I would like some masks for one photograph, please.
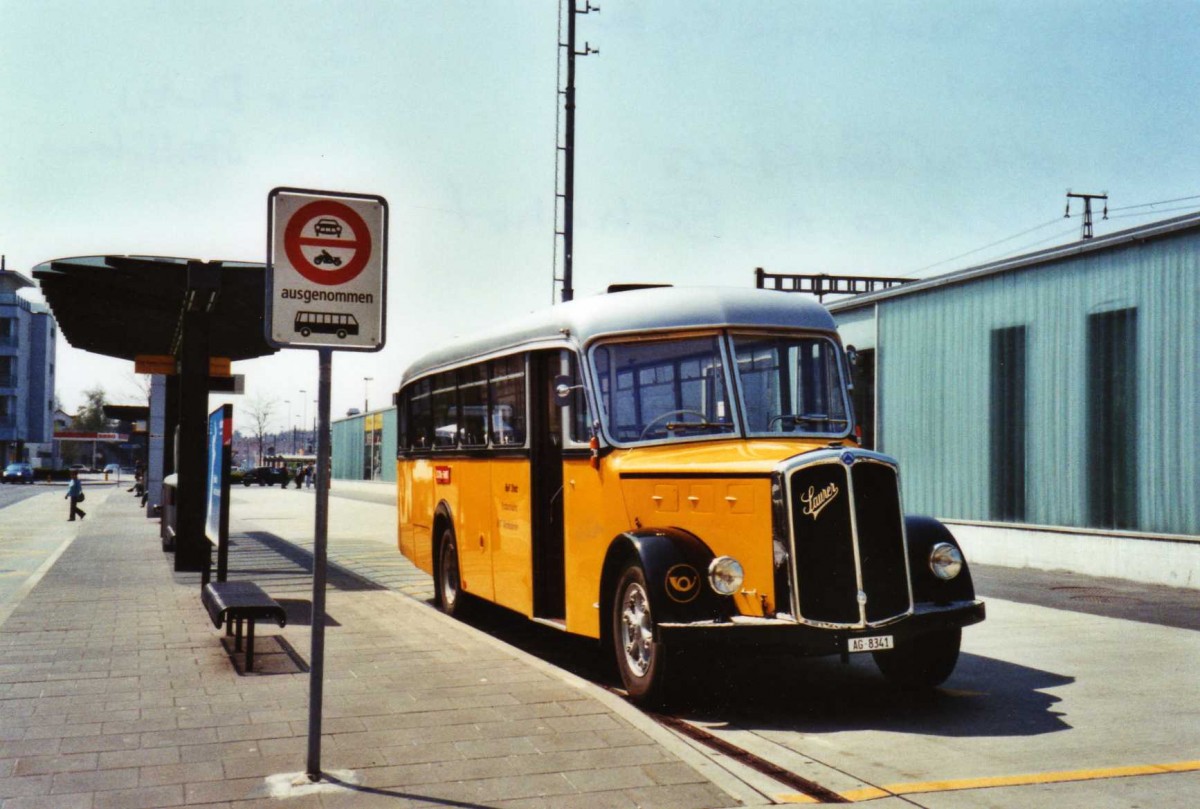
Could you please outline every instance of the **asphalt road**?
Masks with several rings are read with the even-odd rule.
[[[10,505],[17,503],[30,497],[47,491],[47,487],[39,484],[5,484],[0,486],[0,510]]]

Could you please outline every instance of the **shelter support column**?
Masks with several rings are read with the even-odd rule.
[[[188,282],[176,351],[179,361],[179,441],[175,464],[179,482],[177,493],[177,527],[175,571],[200,571],[210,562],[211,548],[205,537],[208,382],[210,354],[210,316],[220,285],[219,264],[188,262]]]

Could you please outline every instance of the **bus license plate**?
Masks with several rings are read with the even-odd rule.
[[[848,651],[852,653],[857,652],[864,652],[894,649],[893,636],[889,635],[883,636],[853,637],[848,640]]]

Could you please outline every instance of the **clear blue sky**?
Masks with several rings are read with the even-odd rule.
[[[756,265],[776,271],[903,275],[1041,224],[1044,229],[924,273],[945,271],[1043,241],[1070,241],[1079,220],[1061,220],[1066,189],[1110,192],[1113,208],[1200,194],[1197,141],[1200,130],[1200,2],[872,2],[599,0],[603,12],[580,18],[580,37],[602,51],[578,62],[576,289],[582,297],[620,280],[749,286]],[[334,413],[362,404],[366,375],[372,407],[387,404],[406,360],[447,338],[551,302],[557,16],[556,0],[382,2],[0,2],[0,94],[4,133],[0,155],[0,249],[19,272],[60,255],[131,253],[264,260],[266,194],[278,184],[382,194],[391,202],[389,341],[382,354],[334,357]],[[236,366],[251,392],[291,400],[294,421],[316,387],[315,354],[292,351]],[[131,363],[96,359],[59,343],[58,388],[69,409],[97,382],[123,400],[135,391]],[[1134,216],[1097,225],[1100,234],[1146,221]]]

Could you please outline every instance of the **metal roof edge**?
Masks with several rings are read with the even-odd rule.
[[[1200,228],[1200,213],[1192,213],[1086,240],[1081,240],[1012,258],[1000,260],[871,293],[867,293],[827,304],[827,308],[833,313],[852,310],[872,305],[881,301],[969,282],[993,275],[1027,268],[1057,260],[1114,248],[1136,242],[1162,237],[1181,231]]]

